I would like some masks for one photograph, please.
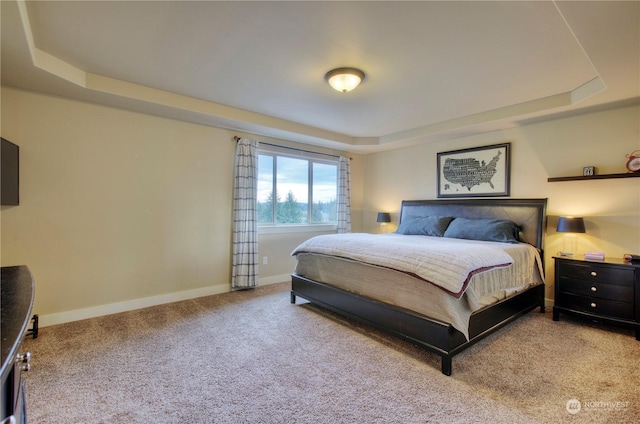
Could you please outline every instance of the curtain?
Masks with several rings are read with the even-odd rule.
[[[232,242],[233,240],[232,274],[232,289],[236,290],[253,288],[257,285],[258,275],[258,243],[257,220],[257,185],[258,163],[258,141],[240,138],[237,142],[235,156],[234,176]]]
[[[338,191],[337,224],[337,233],[351,233],[351,221],[350,198],[350,158],[341,156],[339,159]]]

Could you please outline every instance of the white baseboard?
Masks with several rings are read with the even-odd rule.
[[[123,312],[169,303],[218,294],[226,293],[231,290],[230,285],[225,284],[197,289],[183,291],[114,303],[92,307],[79,309],[46,315],[39,315],[39,326],[44,327]],[[276,276],[259,279],[258,286],[266,285],[278,283],[290,280],[290,274]]]
[[[286,274],[282,275],[279,275],[270,277],[260,278],[258,284],[260,286],[278,283],[284,282],[291,281],[291,274]]]
[[[197,289],[189,290],[120,302],[58,313],[39,316],[39,326],[44,327],[123,312],[169,303],[207,296],[230,292],[230,286],[226,284]],[[290,281],[290,274],[283,274],[259,279],[258,285],[261,286]],[[552,299],[545,299],[545,307],[552,307],[554,303]]]

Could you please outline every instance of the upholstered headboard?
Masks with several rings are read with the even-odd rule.
[[[520,227],[521,239],[543,251],[546,228],[546,207],[547,199],[514,199],[497,198],[495,199],[457,199],[435,200],[406,200],[402,202],[399,224],[406,216],[430,216],[434,215],[469,218],[487,218],[508,220],[513,222]]]

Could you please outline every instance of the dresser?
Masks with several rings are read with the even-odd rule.
[[[635,327],[636,340],[640,340],[640,263],[627,262],[621,259],[606,259],[602,261],[594,261],[568,257],[554,257],[555,263],[555,297],[553,311],[553,320],[558,321],[561,313],[567,313],[607,323]]]
[[[31,314],[34,297],[34,284],[29,269],[25,266],[1,267],[1,284],[0,288],[1,296],[1,361],[0,423],[23,424],[27,422],[24,382],[21,374],[30,368],[30,354],[23,351],[21,347],[24,337],[28,332],[37,332],[34,324],[34,330],[28,331],[27,327],[32,319]]]

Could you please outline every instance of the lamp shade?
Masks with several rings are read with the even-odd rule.
[[[355,68],[338,68],[325,73],[325,79],[331,87],[340,92],[345,93],[354,89],[364,80],[365,76],[364,72]]]
[[[377,222],[380,223],[390,223],[391,221],[390,213],[380,212],[379,211],[377,218]]]
[[[556,230],[558,232],[581,233],[586,233],[584,221],[583,217],[559,217]]]

